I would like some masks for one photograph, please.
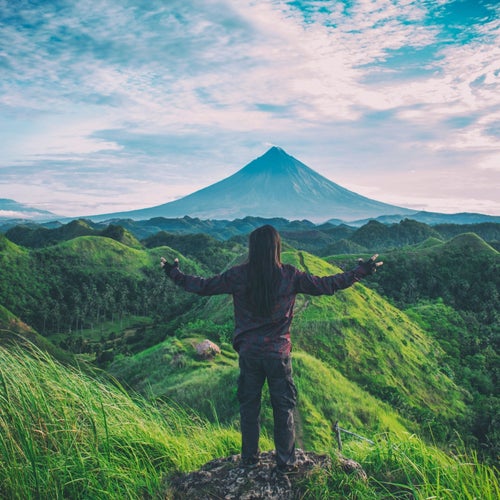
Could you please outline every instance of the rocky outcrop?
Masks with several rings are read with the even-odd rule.
[[[169,478],[166,482],[165,498],[169,500],[183,500],[187,499],[208,500],[220,499],[229,500],[256,500],[260,499],[273,500],[294,500],[303,498],[304,492],[302,488],[305,479],[322,469],[328,470],[335,466],[341,468],[344,472],[357,474],[361,479],[366,479],[366,474],[358,463],[352,460],[339,456],[334,464],[329,456],[307,452],[297,449],[297,469],[293,474],[281,475],[275,469],[275,461],[274,452],[265,452],[260,454],[259,464],[253,468],[244,467],[240,462],[240,455],[235,455],[210,461],[197,471]]]
[[[195,348],[197,355],[200,359],[208,360],[213,358],[217,355],[221,353],[221,350],[218,345],[214,343],[207,339],[197,344]]]

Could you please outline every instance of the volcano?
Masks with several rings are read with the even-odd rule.
[[[177,200],[153,207],[130,211],[88,217],[93,220],[105,220],[120,218],[142,220],[158,217],[174,218],[188,216],[203,219],[220,219],[231,220],[248,216],[254,216],[267,218],[280,217],[291,220],[307,219],[313,222],[321,222],[331,219],[340,219],[346,221],[396,214],[411,215],[414,211],[367,198],[346,189],[324,177],[275,145],[263,155],[257,158],[229,177]]]

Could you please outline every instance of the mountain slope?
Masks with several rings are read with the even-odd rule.
[[[13,219],[26,220],[34,220],[41,221],[52,220],[58,217],[56,214],[20,203],[10,199],[0,199],[0,220],[9,220]]]
[[[228,344],[222,344],[222,353],[212,360],[199,360],[196,356],[194,346],[204,337],[185,337],[181,339],[172,336],[161,343],[131,357],[121,358],[110,367],[111,373],[141,392],[175,402],[183,407],[194,408],[200,416],[216,420],[224,425],[237,425],[239,418],[236,390],[238,374],[237,356]],[[415,424],[401,417],[397,410],[382,402],[356,383],[348,379],[338,370],[304,351],[295,351],[294,356],[294,378],[300,394],[299,398],[297,432],[300,445],[310,449],[323,449],[327,446],[334,446],[334,435],[331,428],[333,422],[338,419],[345,426],[371,433],[386,429],[401,435],[415,429]],[[272,435],[272,416],[271,405],[266,402],[262,407],[261,424],[268,434]],[[266,392],[263,399],[269,399]]]
[[[367,217],[374,217],[386,214],[411,214],[415,211],[379,202],[359,195],[336,184],[316,172],[278,147],[272,147],[265,154],[251,162],[233,175],[178,200],[150,208],[126,212],[88,217],[94,220],[103,220],[123,217],[135,219],[146,219],[156,217],[181,217],[186,215],[208,219],[231,219],[244,217],[250,215],[264,217],[284,217],[292,220],[305,218],[314,221],[322,221],[333,218],[351,220]]]
[[[12,348],[12,346],[21,346],[29,348],[35,346],[39,349],[45,352],[62,363],[70,365],[76,365],[77,363],[73,355],[57,347],[44,337],[14,315],[7,309],[0,304],[0,347]]]

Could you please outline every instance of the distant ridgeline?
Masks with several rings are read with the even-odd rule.
[[[306,250],[322,256],[334,254],[356,254],[368,251],[381,251],[419,244],[430,245],[448,240],[462,233],[474,233],[497,250],[500,248],[500,222],[485,222],[468,224],[442,223],[431,225],[408,218],[395,222],[368,221],[359,226],[333,223],[315,224],[307,220],[291,221],[281,218],[268,219],[256,217],[247,217],[230,221],[224,220],[203,220],[186,216],[182,218],[170,219],[161,217],[140,221],[128,219],[98,223],[84,219],[75,220],[65,224],[56,222],[40,224],[3,225],[4,231],[8,239],[19,245],[30,248],[40,248],[81,236],[100,236],[109,237],[135,248],[144,246],[149,248],[166,244],[176,235],[185,235],[188,241],[190,235],[204,234],[221,241],[231,240],[246,243],[246,236],[255,228],[268,223],[277,228],[285,241],[295,248]]]

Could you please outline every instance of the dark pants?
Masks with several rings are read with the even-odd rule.
[[[263,358],[254,358],[241,355],[239,359],[240,372],[238,383],[238,397],[240,405],[240,416],[242,439],[242,459],[250,459],[258,457],[259,450],[260,418],[262,386],[267,378],[273,411],[274,423],[274,440],[276,451],[276,460],[278,465],[289,465],[295,463],[295,435],[293,411],[297,401],[297,391],[292,378],[291,358],[289,357],[283,359],[267,357]]]

